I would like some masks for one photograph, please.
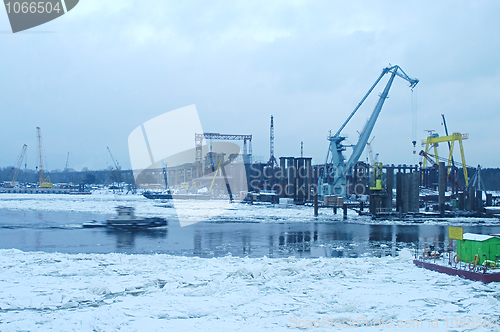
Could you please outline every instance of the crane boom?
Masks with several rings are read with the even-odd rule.
[[[120,167],[117,160],[115,160],[112,154],[110,149],[109,148],[108,146],[107,148],[109,153],[111,157],[111,159],[115,167],[115,169],[119,170],[120,168]]]
[[[19,172],[21,169],[21,164],[23,163],[24,157],[26,154],[26,148],[28,148],[29,147],[25,144],[24,144],[22,149],[21,152],[17,158],[17,162],[14,171],[14,175],[12,178],[11,184],[14,188],[16,185],[16,181],[19,174]]]
[[[347,177],[350,173],[351,169],[358,161],[366,145],[389,92],[395,77],[398,76],[409,82],[409,87],[413,89],[418,84],[419,80],[410,78],[398,65],[384,68],[382,72],[375,82],[338,130],[335,135],[327,137],[330,142],[324,169],[318,181],[318,185],[322,187],[320,193],[322,195],[339,194],[345,196],[347,195],[346,184],[347,186]],[[358,140],[348,161],[346,163],[342,152],[346,150],[346,146],[342,144],[346,137],[341,135],[342,131],[363,103],[371,93],[383,77],[388,73],[392,73],[368,121],[361,132]],[[328,180],[334,173],[333,183]]]

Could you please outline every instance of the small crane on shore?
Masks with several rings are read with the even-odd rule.
[[[120,170],[122,168],[119,165],[118,161],[114,159],[114,158],[108,146],[107,149],[111,158],[112,161],[114,165],[116,170]]]
[[[22,162],[24,160],[26,152],[27,146],[28,145],[24,144],[20,154],[19,155],[16,164],[14,168],[14,174],[12,178],[11,182],[6,182],[4,183],[4,187],[10,188],[11,187],[15,187],[16,185],[16,181],[19,174]]]

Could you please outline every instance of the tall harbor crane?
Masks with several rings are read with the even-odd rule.
[[[387,97],[395,76],[398,76],[409,82],[409,86],[412,90],[418,84],[419,80],[410,78],[398,65],[384,68],[381,74],[369,90],[339,129],[333,136],[329,135],[328,139],[330,143],[326,159],[325,166],[318,180],[318,185],[320,189],[319,194],[322,196],[335,194],[338,195],[347,196],[347,178],[358,161],[367,143],[382,108]],[[342,131],[382,78],[388,73],[392,73],[368,121],[359,136],[358,142],[353,147],[353,151],[347,162],[342,153],[348,147],[342,143],[347,138],[341,135]]]
[[[39,159],[39,166],[38,170],[39,174],[39,186],[43,188],[49,188],[53,187],[53,185],[50,181],[49,176],[45,177],[43,167],[42,146],[41,128],[36,126],[37,132]]]
[[[21,152],[18,157],[17,160],[16,164],[14,168],[14,173],[11,182],[6,182],[4,183],[4,187],[8,187],[7,188],[16,186],[16,181],[19,174],[22,163],[25,157],[27,146],[25,143],[22,148]]]
[[[24,160],[27,148],[27,146],[28,145],[24,144],[21,152],[18,158],[18,159],[15,170],[14,171],[14,175],[11,182],[13,187],[14,185],[15,187],[18,174],[19,174],[22,162]]]

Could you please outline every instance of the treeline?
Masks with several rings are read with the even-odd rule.
[[[484,186],[487,191],[500,191],[500,168],[485,168],[481,170],[481,176]],[[474,177],[477,171],[476,168],[467,167],[467,171],[469,179],[469,186],[471,186]],[[461,185],[465,187],[465,183],[463,175],[463,169],[461,168],[457,170],[458,180]]]
[[[76,171],[72,170],[64,171],[57,171],[45,172],[45,177],[48,177],[48,182],[57,183],[90,184],[111,184],[124,182],[128,184],[133,184],[134,180],[133,175],[131,170],[123,170],[110,169],[106,170],[90,170]],[[34,170],[20,170],[16,182],[21,183],[37,183],[39,178],[38,172]],[[0,168],[0,183],[12,181],[15,171],[13,167],[6,167],[4,168]]]
[[[487,168],[481,170],[481,176],[486,190],[491,191],[500,191],[500,168]],[[469,169],[468,167],[468,173],[470,178],[472,178],[476,172],[476,169]]]
[[[133,174],[131,170],[118,170],[114,169],[102,170],[89,170],[85,169],[81,171],[67,170],[69,171],[56,171],[46,172],[44,176],[49,176],[50,182],[54,183],[95,184],[110,184],[123,182],[129,184],[134,184]],[[500,168],[486,168],[481,170],[481,178],[487,191],[500,191]],[[34,170],[20,170],[17,178],[17,182],[22,183],[38,183],[38,173]],[[7,181],[11,181],[14,175],[14,167],[5,167],[0,169],[0,183]],[[476,168],[467,168],[469,178],[472,179],[476,172]],[[462,168],[460,169],[458,178],[460,183],[464,184]]]

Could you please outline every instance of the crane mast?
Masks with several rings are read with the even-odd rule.
[[[366,145],[389,92],[395,77],[398,76],[409,82],[409,86],[413,89],[418,84],[419,80],[410,78],[398,65],[384,68],[381,74],[346,120],[338,130],[335,135],[327,137],[330,143],[324,168],[318,180],[318,185],[320,188],[320,195],[322,196],[334,194],[343,196],[347,196],[347,178],[351,173],[351,169],[358,161]],[[353,147],[353,151],[347,162],[346,162],[342,152],[346,150],[346,145],[342,144],[346,137],[341,135],[342,131],[354,115],[384,76],[389,73],[392,73],[368,121],[360,134],[358,141]]]
[[[68,171],[69,159],[70,152],[67,153],[67,158],[64,170],[64,172],[67,172]]]
[[[37,131],[38,150],[39,162],[39,183],[40,185],[43,183],[44,177],[43,167],[42,148],[41,133],[41,129],[40,127],[36,127]]]
[[[36,126],[37,132],[39,161],[39,183],[40,187],[50,188],[54,185],[48,181],[48,176],[46,179],[45,177],[43,167],[42,146],[41,128]]]
[[[276,157],[275,159],[274,152],[274,124],[273,115],[271,115],[270,130],[270,158],[268,162],[268,166],[275,167],[277,164]]]

